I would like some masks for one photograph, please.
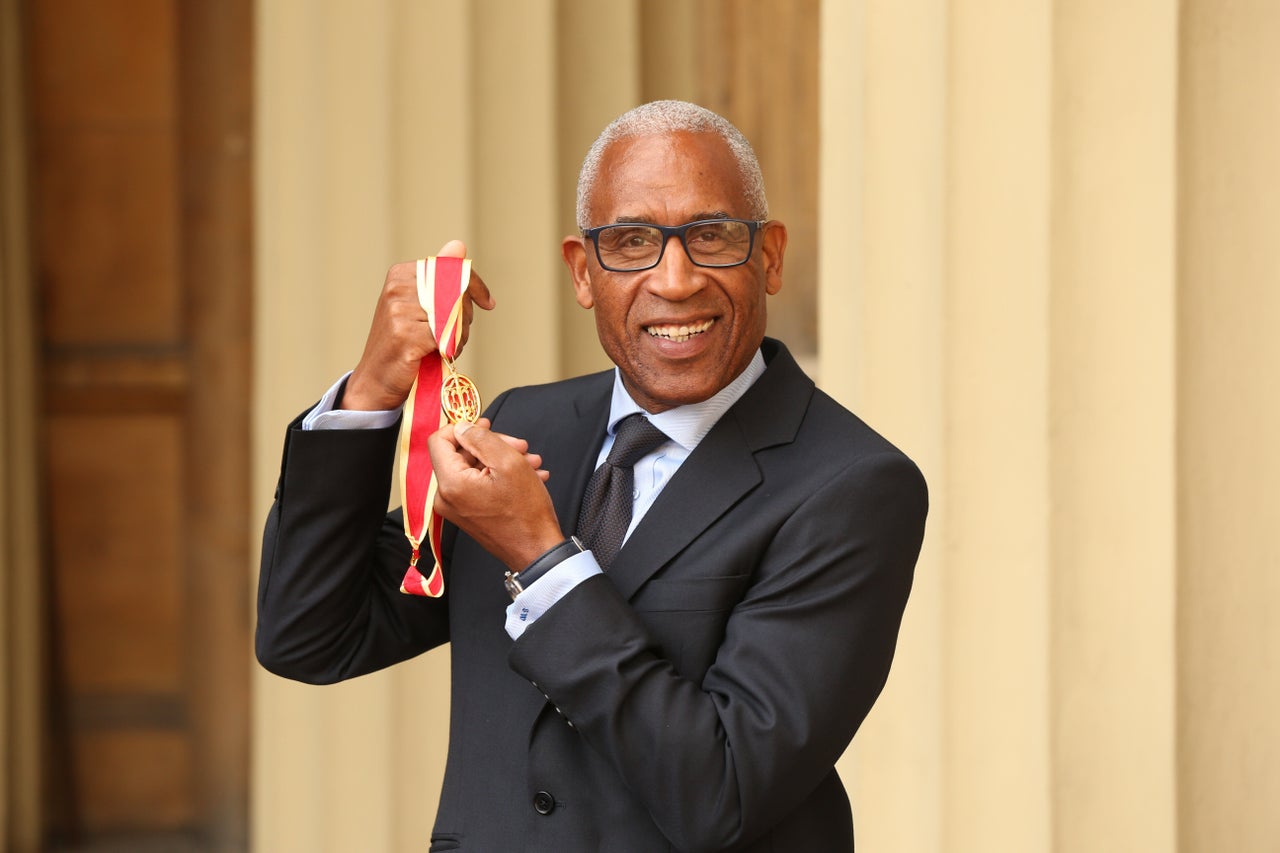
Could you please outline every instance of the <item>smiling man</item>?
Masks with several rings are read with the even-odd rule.
[[[781,343],[765,338],[768,299],[781,291],[787,229],[768,217],[763,181],[751,146],[729,122],[699,106],[662,100],[632,110],[607,127],[586,157],[578,185],[578,233],[561,244],[579,304],[594,312],[600,343],[617,369],[550,385],[515,389],[498,398],[478,423],[444,427],[429,442],[439,482],[435,508],[446,520],[443,598],[417,598],[397,591],[409,556],[398,510],[383,517],[398,416],[423,355],[436,346],[418,304],[411,264],[391,268],[360,364],[289,430],[281,482],[264,537],[257,650],[268,670],[307,682],[332,682],[382,668],[448,641],[453,660],[449,757],[431,850],[632,851],[847,851],[854,848],[850,805],[834,767],[885,683],[925,524],[926,490],[917,468],[885,439],[813,386]],[[474,277],[467,292],[483,308],[494,307],[484,283]]]

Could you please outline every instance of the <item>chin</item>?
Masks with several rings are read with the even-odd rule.
[[[718,389],[704,388],[674,390],[669,386],[658,389],[659,393],[649,395],[649,397],[668,409],[702,402],[708,399],[716,393]]]

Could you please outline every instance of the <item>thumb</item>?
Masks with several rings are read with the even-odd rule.
[[[438,257],[466,258],[466,245],[460,240],[455,239],[447,242],[437,253]]]

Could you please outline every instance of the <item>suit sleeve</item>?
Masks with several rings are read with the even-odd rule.
[[[700,684],[679,675],[632,608],[605,576],[585,580],[523,634],[510,653],[511,667],[540,687],[583,736],[619,773],[676,848],[687,851],[720,850],[748,842],[779,822],[827,776],[880,692],[886,680],[923,533],[928,498],[922,476],[911,461],[897,452],[883,452],[854,461],[819,485],[779,529],[766,548],[746,594],[730,615],[719,651]]]
[[[398,587],[411,555],[398,512],[386,513],[397,429],[303,431],[299,418],[288,429],[281,475],[263,538],[255,648],[259,662],[272,673],[308,683],[330,683],[377,670],[416,655],[448,640],[448,612],[445,600],[401,594]]]

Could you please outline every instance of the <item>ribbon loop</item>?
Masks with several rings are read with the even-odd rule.
[[[401,492],[405,534],[413,549],[411,562],[402,581],[401,592],[439,598],[444,590],[440,548],[443,522],[433,511],[437,483],[427,446],[429,436],[448,422],[473,421],[480,415],[480,397],[472,381],[453,369],[452,362],[461,344],[463,300],[471,274],[471,260],[448,257],[430,257],[417,261],[417,287],[419,300],[426,313],[438,347],[421,359],[418,375],[406,401],[400,436]],[[420,545],[425,540],[429,544],[434,566],[425,578],[418,568]]]

